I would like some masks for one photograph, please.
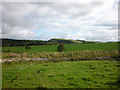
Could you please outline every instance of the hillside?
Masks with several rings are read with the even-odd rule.
[[[64,44],[76,44],[89,43],[97,43],[99,42],[91,41],[79,40],[65,39],[51,39],[47,41],[39,40],[23,40],[11,39],[7,39],[3,38],[3,39],[0,39],[1,40],[2,40],[2,46],[5,47],[19,46],[31,45],[29,46],[34,45],[51,45]]]
[[[79,43],[86,43],[84,42],[86,41],[82,40],[77,41],[79,40],[66,39],[51,39],[47,41],[50,42],[57,43],[62,44],[60,43],[66,44]]]

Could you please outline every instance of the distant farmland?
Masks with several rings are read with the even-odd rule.
[[[118,43],[91,43],[87,44],[67,44],[63,45],[65,46],[65,52],[72,51],[77,51],[92,50],[118,50]],[[2,50],[4,52],[57,52],[57,49],[58,45],[34,45],[36,46],[31,46],[31,49],[30,50],[26,50],[24,46],[9,47],[3,47]]]

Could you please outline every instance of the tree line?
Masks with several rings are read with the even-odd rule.
[[[2,43],[2,46],[5,47],[9,47],[20,46],[24,46],[29,45],[27,46],[38,45],[53,45],[66,44],[71,44],[78,43],[76,44],[89,43],[97,43],[95,42],[91,42],[90,40],[90,42],[83,40],[74,40],[60,39],[51,39],[47,41],[39,40],[23,40],[9,39],[0,39]]]

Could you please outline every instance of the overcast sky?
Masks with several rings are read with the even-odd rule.
[[[56,38],[75,39],[85,40],[106,41],[114,41],[118,40],[118,1],[120,0],[80,0],[83,2],[1,2],[0,7],[2,7],[2,32],[0,32],[3,38],[23,39],[30,39],[36,40],[34,39],[41,40],[47,40],[52,38]]]

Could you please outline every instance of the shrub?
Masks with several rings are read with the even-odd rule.
[[[59,52],[63,52],[65,49],[64,45],[59,45],[57,48],[58,53]]]
[[[20,56],[18,54],[14,54],[10,53],[12,54],[6,55],[8,59],[9,58],[14,58]]]
[[[32,48],[29,46],[25,46],[25,49],[29,49],[28,50]]]

